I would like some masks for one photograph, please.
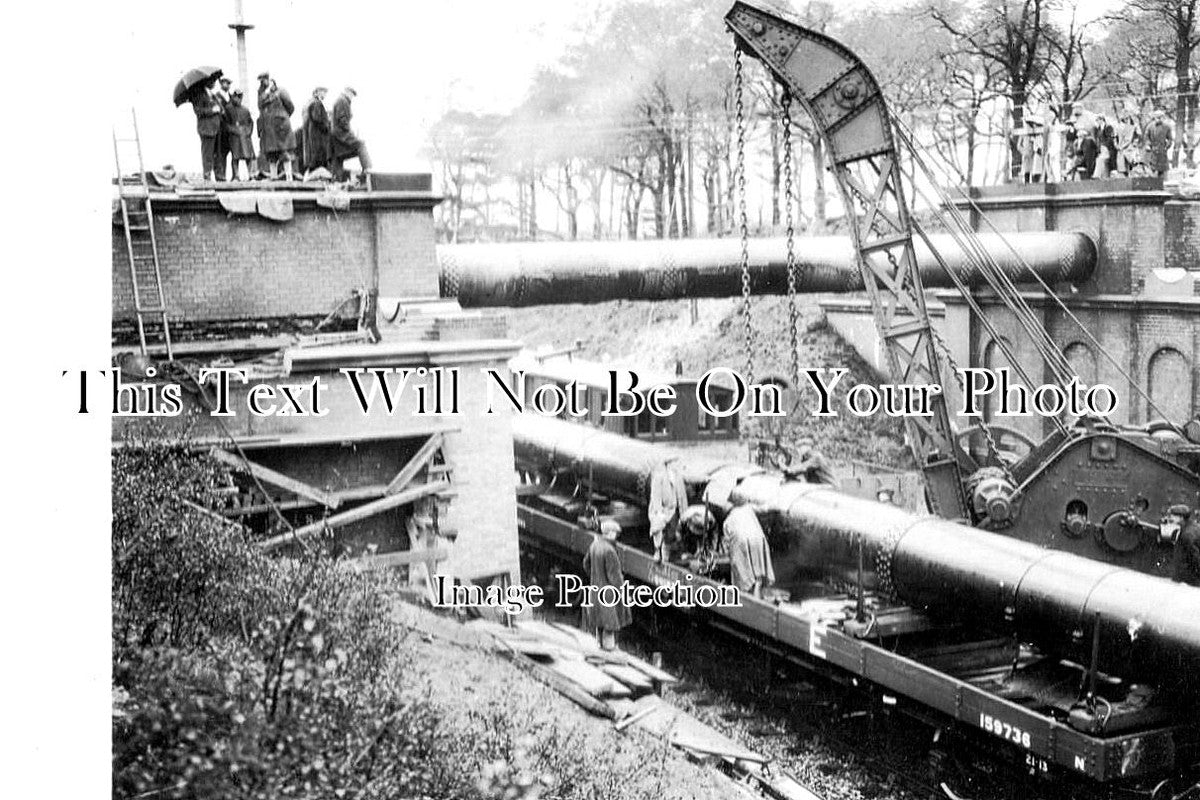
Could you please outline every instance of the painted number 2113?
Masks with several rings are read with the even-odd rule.
[[[980,727],[987,731],[1026,748],[1031,748],[1031,737],[1029,732],[1023,731],[1009,723],[1000,720],[981,712],[979,719]]]

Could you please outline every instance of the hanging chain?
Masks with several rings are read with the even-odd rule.
[[[792,98],[789,90],[785,86],[781,100],[783,151],[783,170],[785,201],[786,229],[786,244],[787,294],[791,359],[791,372],[792,386],[798,390],[800,385],[799,343],[798,338],[799,316],[796,294],[797,290],[797,272],[794,239],[795,235],[793,201],[793,164],[791,104]]]
[[[741,262],[742,310],[746,364],[746,382],[754,382],[754,355],[755,339],[751,315],[751,286],[749,262],[749,235],[746,205],[745,152],[745,125],[743,95],[743,62],[742,53],[735,43],[734,62],[734,76],[736,131],[736,180],[741,242]]]

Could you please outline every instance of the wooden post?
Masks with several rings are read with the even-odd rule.
[[[331,509],[336,509],[342,501],[334,495],[268,468],[240,458],[224,450],[213,448],[209,454],[217,461],[239,471],[247,471],[256,477],[261,481],[312,500]]]
[[[260,542],[259,546],[267,552],[298,540],[316,535],[327,529],[331,530],[375,515],[387,510],[410,503],[420,498],[448,490],[451,485],[446,481],[423,484],[399,493],[393,494],[311,524]]]

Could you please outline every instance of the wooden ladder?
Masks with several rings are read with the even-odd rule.
[[[132,138],[121,138],[113,128],[113,141],[119,203],[124,230],[141,351],[142,355],[148,355],[147,328],[159,327],[167,359],[172,361],[173,355],[167,311],[162,284],[151,198],[142,155],[136,113],[131,108]],[[136,153],[137,177],[125,177],[121,165],[121,148],[133,144]],[[158,321],[158,325],[147,326],[147,318]]]

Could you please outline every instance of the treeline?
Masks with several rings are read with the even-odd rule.
[[[658,238],[727,235],[735,229],[737,141],[732,38],[722,23],[730,0],[630,0],[618,4],[555,64],[537,73],[521,106],[504,116],[451,110],[431,128],[428,147],[446,199],[438,212],[443,240]],[[1122,111],[1147,120],[1154,109],[1166,110],[1176,131],[1172,163],[1191,165],[1197,109],[1193,51],[1200,41],[1195,0],[1130,0],[1097,17],[1084,0],[920,0],[884,9],[847,12],[824,0],[797,2],[791,11],[802,23],[842,41],[863,57],[883,86],[892,107],[951,179],[971,185],[1010,181],[1021,162],[1018,136],[1030,111],[1049,124],[1068,122],[1077,107],[1112,117]],[[744,90],[746,175],[752,197],[749,223],[754,232],[778,232],[783,224],[785,157],[780,88],[753,59],[746,59]],[[828,206],[821,145],[803,111],[793,109],[793,187],[802,227],[825,227]]]

